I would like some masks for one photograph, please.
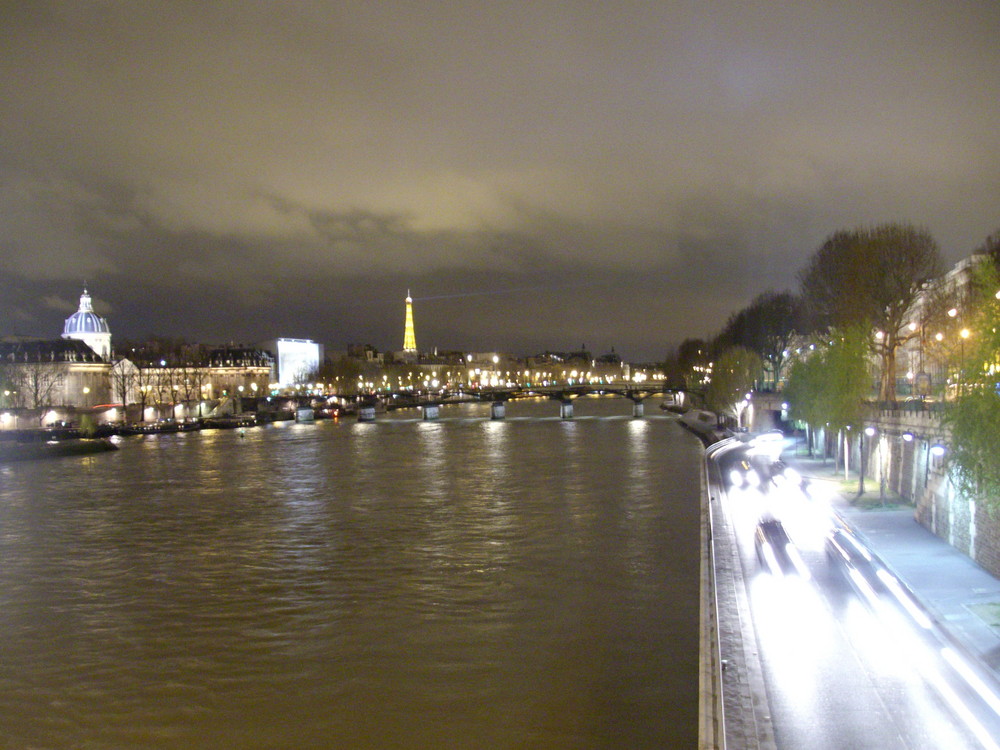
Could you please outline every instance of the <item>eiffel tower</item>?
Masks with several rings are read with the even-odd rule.
[[[412,303],[412,299],[408,290],[405,302],[406,304],[405,323],[403,349],[404,354],[413,356],[417,355],[413,318]]]

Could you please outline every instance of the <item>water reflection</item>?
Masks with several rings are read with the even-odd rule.
[[[520,418],[491,422],[487,406],[459,410],[435,423],[399,415],[369,424],[344,421],[257,429],[129,439],[105,461],[4,466],[0,508],[0,633],[0,721],[12,747],[513,747],[690,747],[696,735],[699,446],[667,419],[621,419],[621,403],[596,403],[590,419],[551,419],[553,404],[520,405]]]

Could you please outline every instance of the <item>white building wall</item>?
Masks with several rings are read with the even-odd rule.
[[[276,382],[283,388],[306,382],[312,374],[318,370],[322,359],[322,346],[315,341],[304,339],[279,338],[274,341],[273,351],[275,358],[275,365],[277,369]]]

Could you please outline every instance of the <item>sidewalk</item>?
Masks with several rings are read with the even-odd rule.
[[[857,503],[857,474],[852,472],[853,484],[845,485],[843,471],[836,471],[832,458],[825,461],[796,455],[790,450],[782,458],[813,483],[822,483],[832,490],[834,510],[869,542],[871,550],[908,585],[911,591],[947,633],[1000,680],[1000,581],[963,554],[916,522],[911,505],[895,505],[887,498],[887,509],[880,508],[878,482],[866,482],[866,495]]]

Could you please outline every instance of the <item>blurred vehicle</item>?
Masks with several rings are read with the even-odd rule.
[[[731,486],[739,488],[760,486],[760,476],[747,459],[743,458],[730,470],[729,477]]]
[[[885,580],[887,573],[884,569],[876,560],[866,546],[851,531],[844,527],[837,527],[828,536],[825,544],[828,561],[839,569],[853,589],[865,600],[874,605],[880,595],[887,591]]]
[[[756,527],[754,540],[757,558],[761,566],[769,572],[775,575],[798,575],[804,578],[810,578],[808,570],[801,557],[797,548],[788,536],[781,521],[771,516],[766,516],[761,518]]]
[[[760,455],[769,458],[772,462],[778,460],[785,446],[785,436],[780,430],[772,430],[755,436],[749,443],[750,447],[750,453],[753,455]]]
[[[796,469],[788,465],[780,459],[769,465],[768,471],[771,483],[777,486],[787,485],[804,489],[807,483]]]
[[[789,483],[796,486],[801,486],[803,481],[799,473],[780,460],[773,460],[762,454],[750,454],[736,463],[729,473],[730,485],[739,488],[755,488],[767,493],[773,486],[779,486]]]
[[[880,603],[893,602],[908,614],[916,624],[925,629],[932,628],[932,620],[924,608],[913,597],[906,586],[848,529],[840,527],[833,530],[827,538],[826,549],[830,563],[838,567],[857,594],[871,606],[873,610],[878,610]]]

